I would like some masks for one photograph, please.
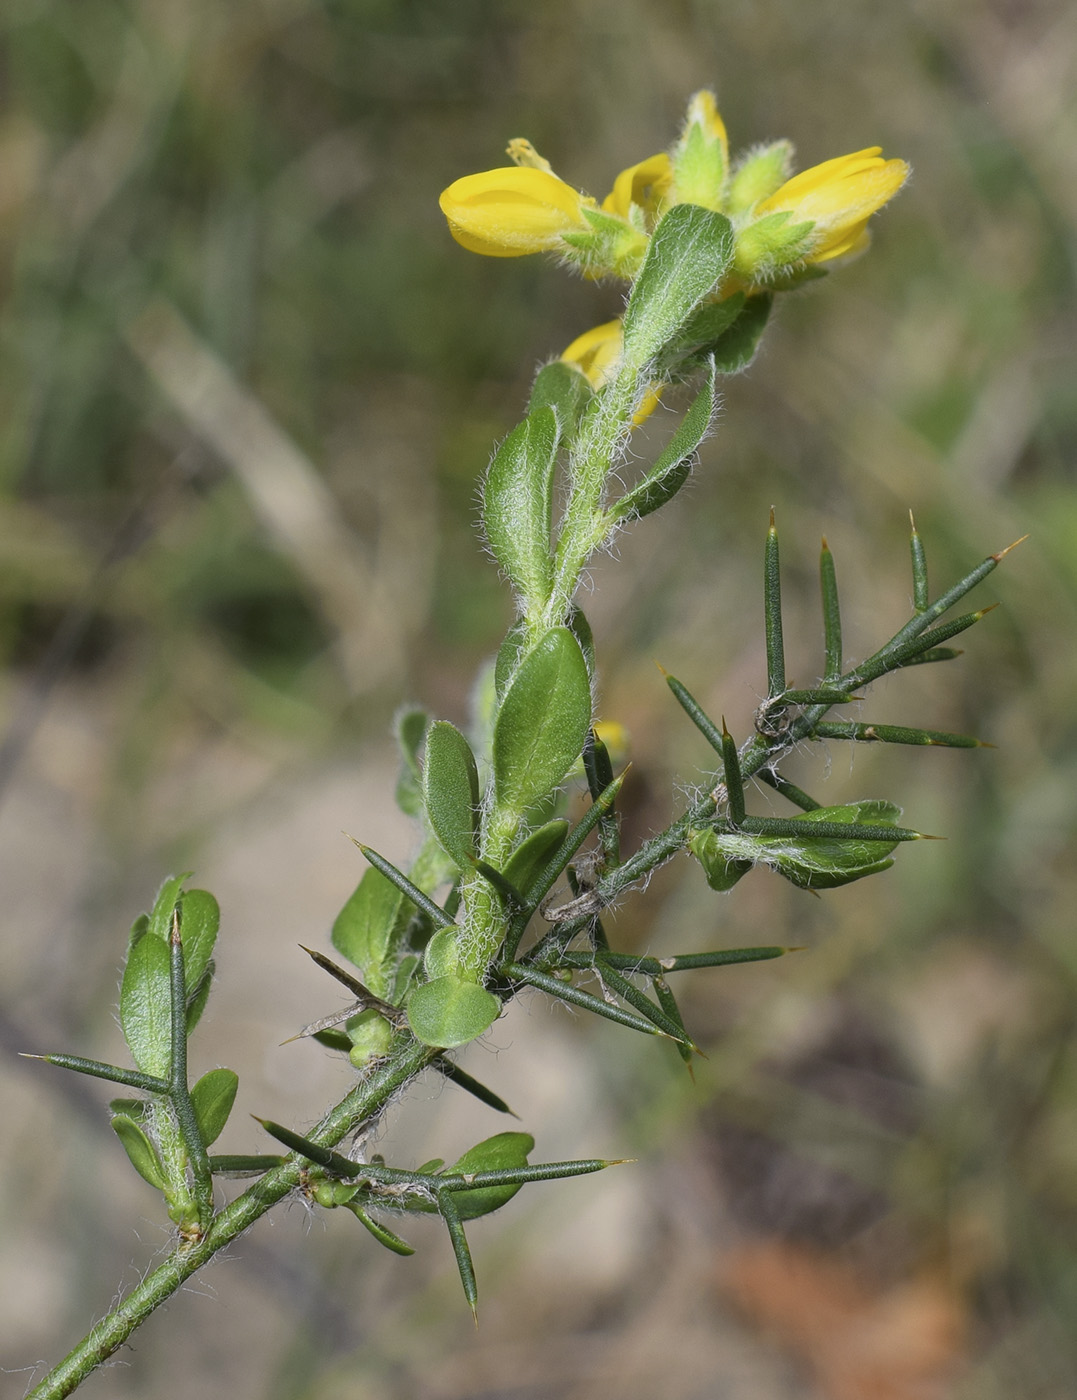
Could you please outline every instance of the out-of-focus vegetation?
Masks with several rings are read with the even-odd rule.
[[[293,943],[319,939],[359,873],[338,828],[380,836],[392,783],[379,746],[393,708],[407,697],[459,721],[474,670],[508,619],[509,601],[473,534],[476,481],[494,440],[514,423],[534,367],[618,307],[618,291],[572,281],[539,260],[484,261],[449,240],[435,198],[455,176],[502,163],[506,139],[525,134],[570,182],[603,193],[617,171],[669,142],[691,91],[714,85],[735,146],[790,135],[804,165],[875,143],[912,161],[914,181],[878,223],[871,255],[784,304],[751,373],[726,385],[724,418],[688,498],[624,541],[586,603],[603,657],[603,710],[632,732],[637,836],[707,756],[651,665],[657,658],[743,735],[764,682],[758,576],[768,507],[776,505],[786,566],[790,675],[807,683],[820,671],[814,561],[821,532],[837,556],[851,655],[898,623],[908,598],[907,511],[914,510],[937,588],[1023,533],[1032,536],[977,596],[1004,604],[968,638],[965,658],[891,682],[918,696],[924,726],[977,733],[996,750],[838,753],[824,800],[891,796],[915,826],[948,839],[903,852],[893,872],[816,900],[756,873],[723,898],[678,864],[626,913],[620,934],[666,952],[723,942],[792,942],[812,949],[775,964],[696,977],[690,1027],[711,1055],[690,1085],[674,1056],[554,1020],[512,1032],[549,1036],[546,1079],[514,1082],[509,1053],[493,1069],[545,1155],[642,1155],[617,1192],[578,1184],[562,1219],[593,1246],[593,1273],[565,1280],[555,1214],[487,1227],[488,1310],[475,1340],[438,1271],[381,1259],[343,1227],[312,1239],[287,1220],[209,1276],[220,1302],[188,1297],[151,1325],[128,1367],[95,1382],[117,1396],[585,1396],[1065,1397],[1077,1389],[1077,892],[1074,873],[1077,550],[1074,228],[1077,223],[1077,27],[1064,0],[844,3],[495,3],[491,0],[10,0],[1,17],[5,103],[0,120],[0,656],[4,1046],[106,1052],[123,929],[169,870],[191,867],[222,896],[231,1011],[200,1031],[204,1054],[238,1065],[248,1108],[305,1125],[327,1100],[308,1056],[269,1048],[325,1003],[317,976],[295,988]],[[101,1129],[103,1096],[8,1061],[4,1075],[2,1354],[9,1368],[59,1353],[159,1237],[157,1223],[130,1237],[146,1199]],[[811,753],[802,780],[819,796],[826,762]],[[863,717],[887,721],[888,689],[865,701]]]

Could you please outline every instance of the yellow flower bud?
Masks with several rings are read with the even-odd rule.
[[[813,225],[804,255],[808,262],[821,262],[857,252],[865,244],[867,220],[897,193],[908,177],[910,167],[901,159],[882,160],[879,147],[873,147],[827,161],[795,175],[756,207],[756,216],[785,212],[790,214],[790,226],[810,221]]]
[[[582,209],[595,206],[549,170],[514,165],[459,178],[442,193],[439,202],[454,239],[468,250],[489,256],[514,257],[561,248],[561,235],[589,231]]]
[[[692,203],[714,210],[723,209],[729,164],[727,133],[712,92],[704,90],[695,94],[689,102],[685,124],[673,152],[674,185],[672,199],[674,203]]]

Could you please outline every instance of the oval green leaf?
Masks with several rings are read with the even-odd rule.
[[[591,694],[587,666],[577,640],[566,627],[550,630],[521,661],[506,693],[494,726],[493,759],[496,798],[500,806],[521,814],[558,786],[581,753],[591,721]]]
[[[402,892],[378,870],[371,868],[365,872],[356,889],[343,907],[333,925],[331,939],[333,946],[361,971],[363,981],[376,996],[385,997],[393,977],[393,933],[404,902]],[[408,901],[409,909],[415,907]]]
[[[500,1014],[501,1004],[497,997],[477,984],[454,975],[445,975],[415,988],[406,1004],[409,1024],[416,1037],[426,1045],[443,1048],[452,1048],[468,1043],[484,1033]]]
[[[485,534],[498,563],[530,611],[540,611],[551,594],[553,565],[550,543],[553,477],[559,443],[558,416],[551,407],[537,408],[507,436],[495,455],[485,481],[482,512]]]
[[[220,913],[218,902],[210,892],[202,889],[192,889],[182,893],[179,897],[181,920],[180,925],[184,956],[185,981],[188,997],[192,997],[202,981],[211,959],[219,929]]]
[[[520,1132],[503,1132],[479,1143],[463,1155],[456,1163],[445,1169],[444,1175],[467,1175],[480,1172],[505,1171],[528,1166],[528,1154],[534,1149],[534,1139],[529,1134]],[[462,1220],[470,1220],[491,1213],[507,1203],[520,1190],[520,1183],[500,1185],[453,1192],[453,1201]],[[437,1206],[414,1196],[407,1201],[409,1208],[429,1212],[436,1211]]]
[[[206,1147],[216,1141],[225,1126],[234,1104],[238,1085],[238,1074],[226,1068],[217,1068],[204,1074],[191,1089],[190,1094],[200,1134]]]
[[[476,761],[465,736],[448,721],[437,721],[428,730],[422,776],[424,801],[430,826],[445,852],[462,868],[467,867],[478,842],[479,786]]]
[[[111,1121],[111,1126],[119,1138],[132,1164],[141,1177],[156,1189],[164,1191],[166,1183],[162,1166],[155,1150],[143,1129],[131,1118],[123,1114],[117,1114]]]
[[[527,837],[513,853],[502,872],[507,880],[524,894],[533,880],[545,867],[564,840],[569,830],[569,823],[563,819],[556,819],[547,823]]]
[[[152,930],[130,949],[122,980],[120,998],[120,1016],[123,1033],[138,1068],[145,1073],[167,1078],[171,1063],[171,994],[169,945],[152,934]]]

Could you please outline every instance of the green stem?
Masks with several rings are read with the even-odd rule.
[[[110,1313],[39,1383],[26,1400],[57,1400],[68,1395],[115,1352],[139,1326],[186,1281],[272,1207],[298,1187],[304,1164],[292,1155],[282,1165],[266,1173],[231,1204],[217,1214],[204,1237],[196,1245],[180,1245]],[[406,1033],[397,1039],[388,1056],[344,1099],[329,1112],[309,1135],[311,1140],[327,1146],[335,1145],[383,1108],[392,1096],[427,1066],[439,1052],[423,1045]]]

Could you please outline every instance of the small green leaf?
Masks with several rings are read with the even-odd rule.
[[[436,931],[427,942],[423,957],[424,968],[429,982],[445,976],[456,975],[461,971],[461,964],[459,948],[459,929],[455,926]]]
[[[571,436],[583,411],[593,394],[591,386],[583,373],[575,366],[563,360],[556,360],[544,366],[535,378],[528,406],[528,414],[532,415],[543,408],[551,408],[556,412],[562,436]]]
[[[688,478],[698,448],[709,430],[715,407],[715,376],[712,368],[706,384],[689,408],[668,445],[644,479],[611,507],[609,514],[617,519],[639,519],[657,510],[674,496]]]
[[[187,998],[186,1019],[186,1030],[189,1037],[197,1025],[205,1009],[212,986],[215,964],[211,959],[199,983]]]
[[[407,1011],[409,1024],[416,1037],[426,1045],[444,1048],[452,1048],[468,1043],[484,1033],[500,1015],[501,1004],[497,997],[476,983],[454,975],[444,975],[415,988],[409,997]]]
[[[485,533],[498,563],[530,611],[540,611],[551,595],[553,563],[550,542],[553,477],[560,437],[557,416],[552,408],[538,408],[510,433],[495,455],[486,478],[483,495],[483,520]]]
[[[639,370],[678,334],[702,300],[712,291],[732,261],[734,246],[732,226],[725,216],[692,204],[679,204],[670,209],[657,225],[630,296],[623,323],[625,361]]]
[[[429,716],[424,710],[416,708],[406,708],[397,715],[394,722],[394,731],[401,756],[401,767],[395,795],[396,802],[402,811],[409,816],[418,817],[422,811],[421,776],[418,754],[430,720]]]
[[[134,1119],[124,1114],[117,1114],[111,1121],[111,1126],[119,1138],[132,1164],[143,1179],[158,1190],[165,1191],[166,1182],[163,1167],[148,1136]]]
[[[379,1243],[396,1254],[407,1257],[415,1253],[414,1248],[383,1224],[372,1217],[357,1201],[350,1200],[341,1203],[346,1209],[350,1210]]]
[[[545,824],[525,839],[511,855],[502,873],[515,888],[525,892],[534,879],[544,868],[555,852],[562,844],[569,830],[569,823],[563,819],[555,819]]]
[[[148,931],[162,941],[167,942],[170,937],[174,910],[184,883],[190,876],[191,872],[185,872],[178,877],[170,877],[161,886],[149,919]]]
[[[495,726],[493,741],[494,778],[498,802],[505,808],[522,813],[557,787],[581,752],[591,721],[591,690],[586,663],[577,640],[567,628],[561,627],[547,632],[521,662],[503,700]]]
[[[371,868],[367,870],[334,923],[331,936],[332,945],[361,971],[363,981],[376,996],[385,997],[392,979],[392,937],[403,902],[403,895],[379,870]]]
[[[148,1074],[167,1078],[171,1062],[171,1004],[170,957],[168,943],[153,935],[151,933],[141,938],[130,951],[122,979],[120,999],[120,1016],[123,1033],[138,1068]]]
[[[593,633],[587,618],[580,607],[574,604],[569,612],[566,624],[576,639],[583,654],[587,667],[588,675],[593,678],[595,674],[596,664],[595,647]]]
[[[720,892],[728,892],[752,867],[753,861],[749,859],[728,857],[721,849],[717,833],[709,828],[691,830],[687,846],[703,868],[709,887]]]
[[[509,1131],[492,1136],[467,1151],[456,1163],[445,1169],[444,1175],[471,1175],[476,1173],[520,1168],[528,1165],[528,1153],[534,1149],[534,1139],[527,1133]],[[518,1192],[520,1183],[451,1192],[461,1220],[475,1219],[499,1209]],[[408,1201],[408,1208],[431,1213],[437,1209],[434,1203],[413,1196]]]
[[[744,308],[728,329],[713,342],[704,347],[706,355],[712,356],[717,372],[724,375],[731,375],[741,372],[751,364],[770,315],[773,299],[770,294],[749,297]]]
[[[667,353],[660,357],[659,364],[662,368],[675,369],[683,372],[705,365],[711,351],[739,317],[745,306],[745,293],[737,292],[720,301],[708,300],[701,303],[688,319],[682,331],[670,345]]]
[[[135,944],[148,932],[150,920],[148,914],[142,913],[133,922],[129,935],[127,949],[128,953]]]
[[[477,846],[480,795],[476,761],[465,736],[448,721],[437,721],[428,730],[423,771],[423,796],[430,825],[445,852],[461,867],[466,867]]]
[[[884,828],[895,825],[901,810],[888,801],[865,800],[834,807],[819,807],[783,822],[786,832],[803,827],[806,835],[787,834],[775,835],[745,831],[709,833],[715,838],[711,842],[694,832],[689,845],[707,869],[701,848],[710,860],[724,859],[732,865],[741,862],[764,864],[802,888],[817,889],[837,887],[889,868],[893,863],[890,853],[906,835],[898,828],[893,840],[869,839],[854,834],[847,838],[834,834],[811,836],[812,826]]]
[[[219,1067],[204,1074],[191,1089],[190,1094],[200,1135],[204,1144],[208,1147],[220,1136],[231,1112],[238,1087],[238,1075],[229,1069]]]
[[[197,991],[210,963],[219,928],[220,912],[216,898],[206,890],[193,889],[182,892],[178,900],[181,916],[181,933],[184,957],[185,978],[189,1001]]]

